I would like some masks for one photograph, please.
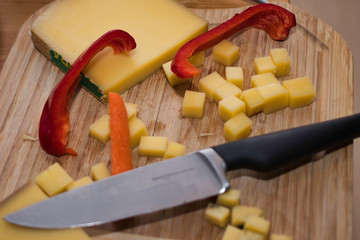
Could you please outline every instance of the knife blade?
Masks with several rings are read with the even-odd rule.
[[[227,143],[202,150],[183,156],[152,164],[119,174],[71,191],[56,196],[13,213],[3,218],[8,222],[28,227],[52,229],[63,228],[88,227],[150,213],[211,197],[224,192],[230,186],[224,172],[242,168],[266,173],[280,168],[330,147],[340,144],[347,143],[360,136],[360,114],[355,114],[350,116],[249,138]]]

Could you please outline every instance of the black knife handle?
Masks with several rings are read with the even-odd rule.
[[[329,147],[350,141],[360,136],[360,114],[355,114],[349,116],[327,121],[291,129],[230,142],[225,144],[213,147],[213,148],[224,160],[226,164],[227,170],[232,170],[242,168],[263,172],[269,172],[285,166],[290,163],[324,150]]]

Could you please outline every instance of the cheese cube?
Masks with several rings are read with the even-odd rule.
[[[110,176],[111,176],[110,172],[106,164],[102,162],[95,165],[91,168],[91,174],[94,180],[97,181],[101,180]]]
[[[293,109],[294,108],[305,106],[313,102],[314,99],[316,94],[316,90],[311,81],[308,77],[303,77],[301,78],[297,78],[284,81],[283,82],[283,87],[288,90],[289,102],[289,107]]]
[[[253,75],[251,78],[251,87],[257,87],[265,85],[272,83],[275,83],[280,84],[280,81],[271,73],[261,73],[263,74]]]
[[[194,55],[189,58],[189,62],[195,66],[196,67],[198,67],[204,64],[205,58],[205,52],[203,51],[201,52],[200,52]]]
[[[237,240],[265,240],[268,238],[265,235],[255,232],[247,230],[243,230],[241,233],[241,235],[239,239]]]
[[[242,90],[243,90],[244,80],[244,76],[243,69],[240,67],[231,67],[229,66],[225,68],[225,77],[226,81],[230,82],[237,86],[238,87]]]
[[[3,219],[3,217],[16,211],[36,203],[47,199],[46,195],[40,188],[40,187],[33,183],[28,183],[20,189],[15,192],[5,200],[1,202],[0,207],[0,239],[5,240],[47,240],[51,239],[82,240],[90,240],[90,237],[86,234],[84,230],[80,229],[55,229],[57,230],[49,229],[39,229],[22,227],[14,224],[10,224]]]
[[[166,77],[171,86],[176,86],[190,81],[190,79],[184,79],[179,77],[174,73],[173,73],[171,69],[171,65],[172,61],[170,61],[168,62],[163,64],[162,67]]]
[[[167,148],[168,143],[168,139],[166,137],[158,136],[142,136],[140,140],[139,149],[139,155],[145,156],[162,157],[163,157]]]
[[[291,240],[294,239],[290,236],[282,234],[271,234],[270,236],[270,240]]]
[[[148,132],[146,126],[139,118],[135,117],[131,118],[128,123],[129,124],[130,140],[131,140],[130,143],[132,149],[138,146],[140,142],[140,138],[143,136],[147,136],[148,134]]]
[[[221,239],[222,240],[240,240],[240,237],[242,233],[242,230],[238,228],[231,225],[227,225],[227,226],[223,235]]]
[[[59,163],[55,163],[36,177],[35,181],[44,191],[48,196],[53,196],[62,192],[65,191],[67,186],[71,184],[73,180],[66,172],[61,166]]]
[[[242,112],[225,122],[224,127],[224,136],[228,141],[232,141],[245,138],[250,135],[251,131],[252,121]]]
[[[183,101],[182,110],[182,116],[185,117],[202,118],[203,116],[204,111],[205,107],[206,94],[202,92],[198,92],[187,90],[186,90]]]
[[[185,151],[185,145],[172,141],[170,141],[165,152],[164,158],[167,159],[179,156],[184,155]]]
[[[251,116],[262,111],[263,111],[265,102],[264,98],[260,93],[258,89],[259,88],[251,88],[242,92],[240,99],[245,103],[246,107],[246,112],[247,116]]]
[[[74,189],[84,186],[93,182],[93,180],[88,176],[81,178],[73,182],[72,184],[68,185],[66,190],[69,190],[67,191]]]
[[[214,72],[200,79],[199,84],[199,91],[204,92],[206,93],[206,97],[209,101],[213,101],[213,99],[214,91],[222,85],[226,84],[226,80],[220,76],[217,72]]]
[[[217,204],[225,206],[231,208],[236,205],[238,205],[240,204],[240,200],[241,194],[240,190],[234,189],[230,189],[225,192],[224,193],[217,196],[217,200],[216,202]]]
[[[263,215],[264,214],[262,209],[256,207],[241,205],[235,205],[231,210],[231,224],[235,226],[239,226],[244,224],[246,219],[250,216],[255,216],[262,217]]]
[[[245,103],[241,100],[238,98],[234,96],[229,96],[220,101],[218,105],[219,113],[220,118],[225,121],[226,121],[235,116],[241,112],[245,113],[246,111]]]
[[[213,47],[213,49],[212,56],[214,61],[224,65],[226,66],[230,66],[234,64],[235,62],[239,60],[239,47],[235,45],[231,42],[227,40],[223,40],[223,41]]]
[[[235,85],[229,82],[226,82],[226,83],[222,85],[214,91],[213,100],[217,102],[218,102],[225,98],[229,96],[233,96],[240,97],[242,90]]]
[[[68,0],[62,0],[50,5],[34,23],[31,28],[36,44],[47,57],[51,58],[49,49],[53,50],[52,61],[61,66],[61,62],[72,63],[92,43],[107,31],[114,29],[123,29],[133,36],[137,44],[136,49],[126,54],[114,54],[112,48],[106,48],[89,63],[84,72],[102,92],[107,93],[111,91],[121,93],[143,80],[162,66],[162,64],[172,59],[180,47],[188,41],[206,31],[208,25],[207,21],[198,16],[188,9],[175,1],[165,0],[116,0],[105,0],[101,1],[95,0],[80,1]]]
[[[230,210],[226,207],[218,205],[213,203],[209,203],[205,211],[205,217],[207,221],[220,227],[225,227],[229,220],[230,214]]]
[[[261,57],[255,58],[254,63],[255,70],[255,74],[259,74],[268,72],[271,73],[275,74],[276,68],[276,67],[272,61],[271,57],[269,56],[265,56],[267,57]]]
[[[271,49],[270,52],[270,56],[273,62],[276,67],[275,76],[277,77],[281,77],[289,75],[290,71],[290,57],[286,48],[277,48],[275,49]]]
[[[270,83],[272,84],[265,85],[257,88],[262,96],[263,96],[264,100],[264,107],[263,111],[266,115],[267,114],[280,110],[287,107],[288,105],[288,93],[286,89],[282,86],[278,84],[274,83]]]
[[[91,136],[101,142],[105,143],[109,141],[110,137],[110,115],[108,114],[104,114],[91,125],[89,131]]]
[[[136,116],[138,110],[138,106],[136,104],[132,103],[125,102],[125,105],[127,113],[128,120],[135,116]]]
[[[270,222],[267,220],[261,217],[255,216],[251,215],[253,216],[250,216],[245,220],[244,229],[251,231],[257,232],[263,234],[263,235],[267,235],[269,231],[270,227]]]

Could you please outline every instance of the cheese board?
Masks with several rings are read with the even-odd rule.
[[[98,142],[90,137],[88,127],[107,110],[107,106],[96,99],[82,88],[78,88],[70,108],[71,131],[69,144],[77,151],[78,156],[53,157],[42,151],[38,141],[26,140],[23,136],[37,137],[39,119],[43,105],[54,85],[63,77],[64,73],[56,67],[36,50],[32,44],[29,29],[33,20],[42,13],[43,8],[31,16],[21,28],[0,76],[1,96],[1,127],[0,152],[2,157],[0,161],[0,201],[27,182],[32,180],[42,171],[55,162],[59,162],[74,179],[89,175],[91,167],[97,163],[102,162],[109,164],[110,154],[110,145]],[[242,190],[242,203],[263,208],[267,219],[271,221],[271,232],[288,234],[295,239],[352,239],[355,224],[353,220],[354,179],[353,174],[353,144],[316,156],[312,162],[286,173],[266,176],[244,170],[234,171],[229,174],[231,187]],[[253,29],[244,31],[229,39],[240,47],[240,60],[234,65],[243,67],[245,75],[245,89],[250,85],[250,76],[254,74],[253,65],[254,58],[268,55],[271,48],[283,47],[288,49],[291,60],[291,75],[280,80],[298,77],[309,76],[316,89],[316,99],[311,105],[297,109],[286,109],[267,115],[261,113],[251,117],[253,124],[251,136],[272,132],[353,114],[353,68],[351,52],[342,37],[323,21],[296,7],[283,2],[277,2],[297,15],[297,24],[286,41],[276,42],[270,39],[265,32]],[[138,116],[146,125],[150,135],[165,136],[172,140],[184,144],[188,153],[225,142],[222,131],[224,125],[217,112],[217,105],[212,102],[206,102],[204,117],[200,119],[181,118],[182,98],[186,89],[197,90],[199,79],[214,71],[224,76],[225,67],[211,60],[211,50],[208,50],[201,74],[189,83],[173,88],[167,82],[164,74],[161,69],[122,95],[126,101],[138,104],[139,108]],[[95,239],[95,229],[108,233],[118,231],[174,239],[219,239],[225,231],[205,221],[204,212],[206,205],[215,199],[209,199],[176,208],[97,227],[93,229],[84,229]],[[245,8],[232,8],[230,9],[192,9],[195,13],[207,19],[211,29]],[[134,148],[133,155],[134,166],[138,167],[162,160],[161,158],[143,157]]]

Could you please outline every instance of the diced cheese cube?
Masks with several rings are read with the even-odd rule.
[[[90,237],[86,234],[84,230],[80,229],[55,229],[57,230],[49,229],[46,230],[42,229],[28,228],[19,226],[14,224],[10,224],[3,219],[3,217],[16,211],[36,203],[47,199],[46,195],[40,188],[40,187],[33,183],[28,183],[8,197],[8,198],[1,202],[0,207],[0,239],[5,240],[47,240],[51,239],[82,240],[90,240]]]
[[[280,110],[287,107],[288,105],[288,92],[284,87],[280,85],[275,83],[271,83],[257,88],[262,96],[263,96],[264,100],[264,107],[263,111],[266,115],[267,114]]]
[[[232,118],[225,122],[224,127],[224,136],[228,141],[232,141],[245,138],[250,135],[251,132],[252,122],[243,112],[240,112],[240,113]]]
[[[89,131],[91,136],[101,142],[106,143],[110,138],[110,115],[108,114],[104,114],[91,125]]]
[[[261,73],[263,74],[253,75],[251,78],[251,87],[257,87],[265,85],[272,83],[275,83],[280,84],[280,81],[271,73]]]
[[[182,116],[185,117],[202,118],[203,116],[204,111],[205,107],[206,94],[203,92],[198,92],[194,91],[186,90],[183,101],[182,110]]]
[[[205,218],[211,223],[216,225],[220,227],[225,227],[229,220],[230,214],[230,210],[226,207],[218,205],[213,203],[209,203],[205,211]]]
[[[168,143],[168,139],[166,137],[158,136],[142,136],[140,140],[139,149],[139,155],[144,156],[163,157],[167,148]]]
[[[214,61],[224,65],[226,66],[230,66],[234,64],[239,58],[239,47],[235,45],[231,42],[227,40],[223,40],[218,44],[213,47],[213,49],[212,56]]]
[[[246,219],[250,216],[256,216],[261,217],[264,215],[263,210],[257,207],[248,206],[242,205],[235,205],[231,210],[231,224],[235,226],[239,226],[244,224]]]
[[[244,112],[245,114],[246,110],[245,103],[241,100],[238,98],[234,96],[229,96],[220,101],[218,105],[219,113],[220,118],[225,121],[226,121],[235,116],[241,112]]]
[[[61,56],[66,61],[72,63],[92,43],[108,30],[119,29],[125,30],[133,36],[137,44],[136,49],[126,54],[114,54],[110,47],[101,52],[89,63],[83,73],[106,93],[113,91],[121,93],[138,83],[160,68],[162,64],[172,59],[178,50],[183,44],[207,30],[207,21],[198,16],[182,5],[175,1],[163,0],[119,0],[115,1],[111,0],[89,0],[85,1],[63,0],[50,5],[31,27],[33,33],[39,41],[38,46],[46,46],[56,52],[55,57],[60,58],[52,61],[60,61]],[[49,55],[49,50],[44,54]]]
[[[203,51],[201,52],[200,52],[194,55],[189,58],[189,62],[195,66],[196,67],[198,67],[204,64],[205,58],[205,52]]]
[[[270,56],[273,62],[276,67],[275,76],[277,77],[281,77],[289,75],[290,71],[290,57],[286,48],[277,48],[275,49],[271,49],[270,52]]]
[[[136,116],[138,110],[138,106],[136,104],[132,103],[125,102],[125,105],[127,113],[128,120],[131,119],[131,118]]]
[[[244,229],[251,231],[257,232],[263,234],[263,235],[267,235],[269,231],[270,227],[270,222],[264,218],[252,215],[253,216],[250,216],[245,220]]]
[[[231,225],[227,225],[227,226],[223,235],[221,239],[222,240],[240,240],[240,237],[242,233],[242,230],[238,228]]]
[[[255,74],[259,74],[269,72],[275,74],[276,68],[276,67],[272,61],[271,57],[269,56],[265,56],[267,57],[261,57],[255,58],[254,63],[255,70]]]
[[[237,240],[265,240],[268,238],[265,235],[255,232],[247,230],[243,230],[241,233],[241,235],[239,239]]]
[[[147,136],[148,134],[148,132],[146,126],[139,118],[135,117],[131,118],[128,123],[129,124],[130,140],[131,140],[130,143],[132,149],[138,146],[140,142],[140,138],[143,136]]]
[[[231,208],[236,205],[238,205],[240,204],[240,200],[241,194],[240,190],[234,189],[230,189],[225,192],[224,193],[217,196],[217,200],[216,202],[217,204],[225,206]]]
[[[172,61],[171,61],[164,63],[162,66],[164,72],[167,79],[171,86],[176,86],[184,83],[189,82],[190,79],[184,79],[179,77],[174,73],[173,73],[171,69],[171,65]]]
[[[61,166],[59,163],[55,163],[36,177],[35,181],[44,191],[48,196],[53,196],[62,192],[65,191],[67,186],[71,184],[73,180],[66,172]]]
[[[229,66],[225,68],[225,77],[226,81],[228,81],[232,83],[238,87],[242,90],[243,90],[244,82],[244,76],[243,69],[240,67],[231,67]]]
[[[68,191],[74,189],[84,186],[93,182],[93,180],[88,176],[81,178],[75,181],[71,184],[67,186],[67,189]]]
[[[217,102],[218,102],[225,98],[229,96],[233,96],[240,97],[242,90],[235,85],[229,82],[226,82],[226,83],[222,85],[214,91],[213,100]]]
[[[185,145],[172,141],[171,140],[168,144],[167,148],[165,152],[164,158],[167,159],[179,156],[184,155],[186,147],[185,146]]]
[[[102,162],[95,165],[91,168],[91,173],[94,180],[97,181],[101,180],[110,176],[111,176],[110,172],[106,164]]]
[[[259,88],[251,88],[242,92],[240,99],[245,103],[246,107],[246,112],[247,116],[251,116],[255,114],[263,111],[265,102],[264,98],[260,93],[258,89]]]
[[[309,77],[304,77],[300,78],[297,78],[284,81],[283,82],[283,87],[288,90],[289,102],[289,107],[293,109],[294,108],[305,106],[313,102],[314,98],[315,98],[316,92],[315,88],[312,83]]]
[[[282,234],[270,234],[270,240],[291,240],[294,239],[290,236]]]
[[[200,79],[199,84],[199,91],[204,92],[206,93],[206,97],[209,101],[213,101],[213,99],[214,91],[222,85],[226,83],[226,80],[220,76],[217,72],[214,72]]]

